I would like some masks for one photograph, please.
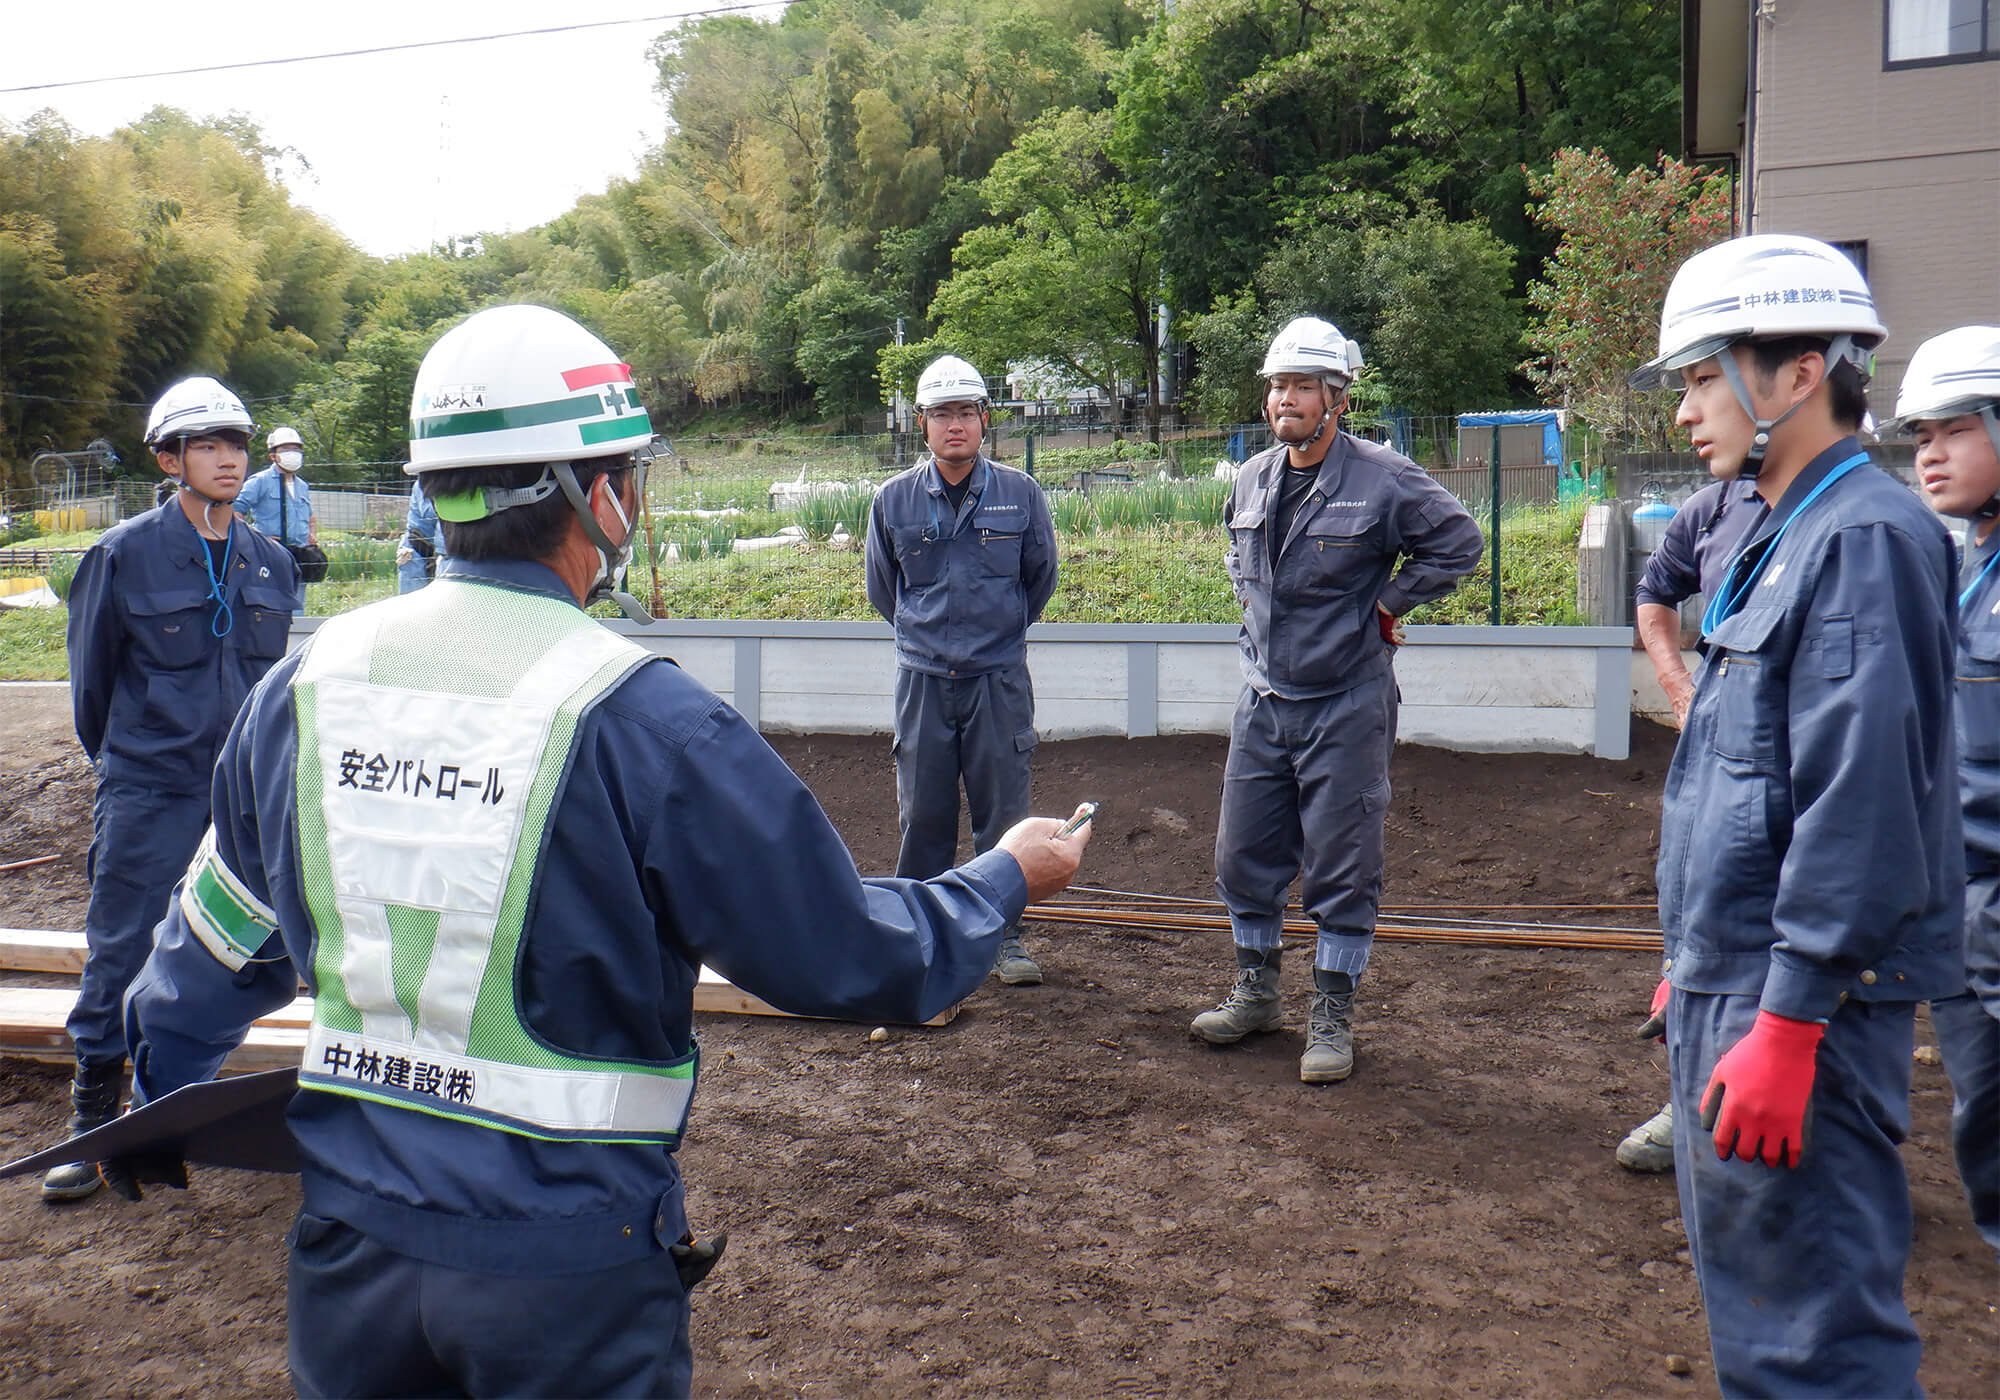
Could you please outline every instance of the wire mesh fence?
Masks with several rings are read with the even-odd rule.
[[[800,616],[843,615],[858,605],[860,543],[873,494],[888,478],[923,459],[925,446],[916,434],[765,433],[657,438],[634,560],[634,582],[670,613],[696,576],[729,560],[721,595],[704,594],[706,608],[727,607],[733,592],[768,617],[795,606]],[[1114,424],[1017,416],[996,424],[985,449],[996,459],[1031,472],[1047,489],[1059,536],[1074,542],[1144,541],[1141,550],[1179,552],[1202,571],[1220,571],[1222,518],[1237,464],[1274,444],[1265,423],[1164,426],[1156,443]],[[1489,530],[1517,512],[1576,500],[1590,489],[1603,446],[1581,435],[1470,428],[1449,417],[1354,420],[1345,426],[1410,456],[1463,501]],[[308,464],[319,538],[330,559],[326,581],[308,588],[308,612],[333,613],[394,591],[411,485],[397,463]],[[106,526],[152,507],[158,497],[152,479],[73,473],[0,499],[0,576],[40,572],[65,585],[65,563]],[[1492,510],[1495,479],[1502,511]]]

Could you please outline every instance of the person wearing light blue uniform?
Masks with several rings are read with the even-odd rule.
[[[1939,515],[1966,520],[1968,533],[1959,581],[1956,684],[1959,785],[1966,859],[1964,983],[1958,993],[1931,1002],[1931,1018],[1954,1094],[1952,1127],[1954,1152],[1975,1225],[1989,1246],[2000,1252],[2000,326],[1967,326],[1927,340],[1913,355],[1898,393],[1896,424],[1915,437],[1919,488]]]
[[[1245,684],[1233,717],[1215,848],[1216,890],[1229,912],[1236,962],[1236,982],[1222,1004],[1193,1018],[1191,1032],[1210,1044],[1227,1045],[1283,1025],[1278,981],[1286,892],[1302,871],[1302,904],[1318,930],[1312,1002],[1299,1078],[1309,1084],[1345,1080],[1355,1064],[1351,1020],[1356,987],[1368,965],[1381,893],[1384,831],[1398,696],[1392,661],[1403,613],[1451,592],[1482,556],[1482,534],[1460,503],[1407,457],[1338,429],[1351,380],[1361,366],[1360,348],[1322,318],[1300,317],[1281,329],[1264,358],[1265,410],[1279,444],[1242,464],[1225,513],[1231,543],[1224,562],[1244,617],[1239,647]]]
[[[412,483],[405,523],[405,534],[399,543],[396,555],[398,578],[397,593],[408,593],[424,587],[434,577],[445,552],[442,523],[419,478]]]
[[[1635,591],[1635,626],[1678,727],[1684,726],[1693,695],[1693,682],[1683,659],[1680,605],[1693,594],[1712,595],[1750,532],[1767,512],[1752,480],[1715,481],[1695,492],[1678,508],[1649,560]],[[1670,1100],[1656,1114],[1630,1131],[1615,1150],[1615,1159],[1629,1170],[1659,1174],[1673,1169],[1673,1108]]]
[[[76,1004],[66,1024],[78,1057],[72,1091],[72,1134],[101,1126],[116,1116],[127,1050],[122,1017],[123,996],[152,947],[153,932],[209,818],[209,786],[217,751],[250,687],[283,655],[297,583],[296,565],[279,545],[236,519],[230,510],[247,472],[251,418],[237,397],[214,379],[196,376],[171,386],[152,409],[145,439],[176,491],[165,503],[110,529],[84,554],[68,594],[68,657],[76,732],[98,776],[87,870],[92,890],[85,925],[87,952]],[[86,1162],[54,1168],[42,1182],[45,1201],[79,1200],[97,1190],[98,1175]]]
[[[310,486],[300,474],[303,464],[303,442],[295,429],[281,427],[273,429],[266,440],[271,463],[250,477],[235,502],[236,513],[261,532],[291,549],[317,543],[317,530]]]
[[[437,341],[416,376],[411,471],[423,473],[452,546],[434,586],[330,619],[253,693],[215,772],[215,823],[196,855],[126,1009],[139,1103],[213,1076],[254,1018],[289,1002],[303,977],[314,1003],[289,1123],[303,1162],[303,1203],[288,1247],[291,1375],[300,1395],[686,1395],[692,1392],[689,1290],[721,1252],[689,1231],[677,1156],[699,1069],[692,1001],[703,965],[788,1012],[871,1021],[927,1019],[964,996],[989,972],[1001,935],[1026,904],[1067,885],[1084,843],[1050,819],[1024,820],[987,853],[932,880],[865,880],[813,796],[741,717],[678,667],[595,623],[582,607],[622,592],[650,432],[627,366],[596,337],[557,312],[518,304],[478,313]],[[148,1183],[185,1186],[184,1163],[161,1149],[101,1163],[103,1179],[130,1200]]]
[[[1052,519],[1045,495],[1033,479],[982,454],[989,414],[984,381],[971,363],[946,355],[924,369],[915,398],[931,456],[885,483],[872,503],[865,535],[866,584],[870,603],[895,628],[897,665],[894,736],[901,842],[897,875],[925,879],[951,867],[958,847],[961,781],[970,811],[974,852],[985,851],[1029,809],[1031,763],[1037,740],[1025,635],[1054,593],[1059,571]],[[995,974],[1008,985],[1039,985],[1043,975],[1013,929],[1002,944]]]
[[[1720,582],[1703,618],[1706,652],[1665,787],[1657,877],[1665,957],[1656,1006],[1664,1023],[1675,1112],[1675,1156],[1682,1217],[1708,1320],[1717,1381],[1724,1396],[1917,1396],[1920,1341],[1901,1293],[1913,1233],[1909,1186],[1899,1148],[1908,1133],[1915,1004],[1962,990],[1964,861],[1953,728],[1954,549],[1934,515],[1858,447],[1870,353],[1885,335],[1865,281],[1841,252],[1812,238],[1756,234],[1707,248],[1680,267],[1664,302],[1658,356],[1633,375],[1634,387],[1682,387],[1677,422],[1718,478],[1752,477],[1768,510]]]

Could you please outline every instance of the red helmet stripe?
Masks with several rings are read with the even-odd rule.
[[[562,376],[567,388],[575,390],[613,382],[630,382],[634,379],[630,366],[621,362],[580,368],[564,372]]]

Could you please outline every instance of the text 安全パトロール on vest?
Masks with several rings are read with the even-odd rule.
[[[580,717],[649,656],[563,601],[466,581],[438,586],[324,622],[309,646],[293,684],[299,731],[297,790],[303,880],[317,934],[314,1008],[299,1085],[541,1138],[674,1144],[685,1123],[696,1077],[697,1053],[666,1063],[610,1061],[565,1054],[544,1044],[525,1025],[514,980],[519,944],[545,837],[573,758]]]

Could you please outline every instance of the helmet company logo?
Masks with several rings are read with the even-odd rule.
[[[483,409],[486,405],[487,387],[483,384],[447,386],[433,391],[420,400],[424,409],[434,411],[454,411],[472,409]]]

